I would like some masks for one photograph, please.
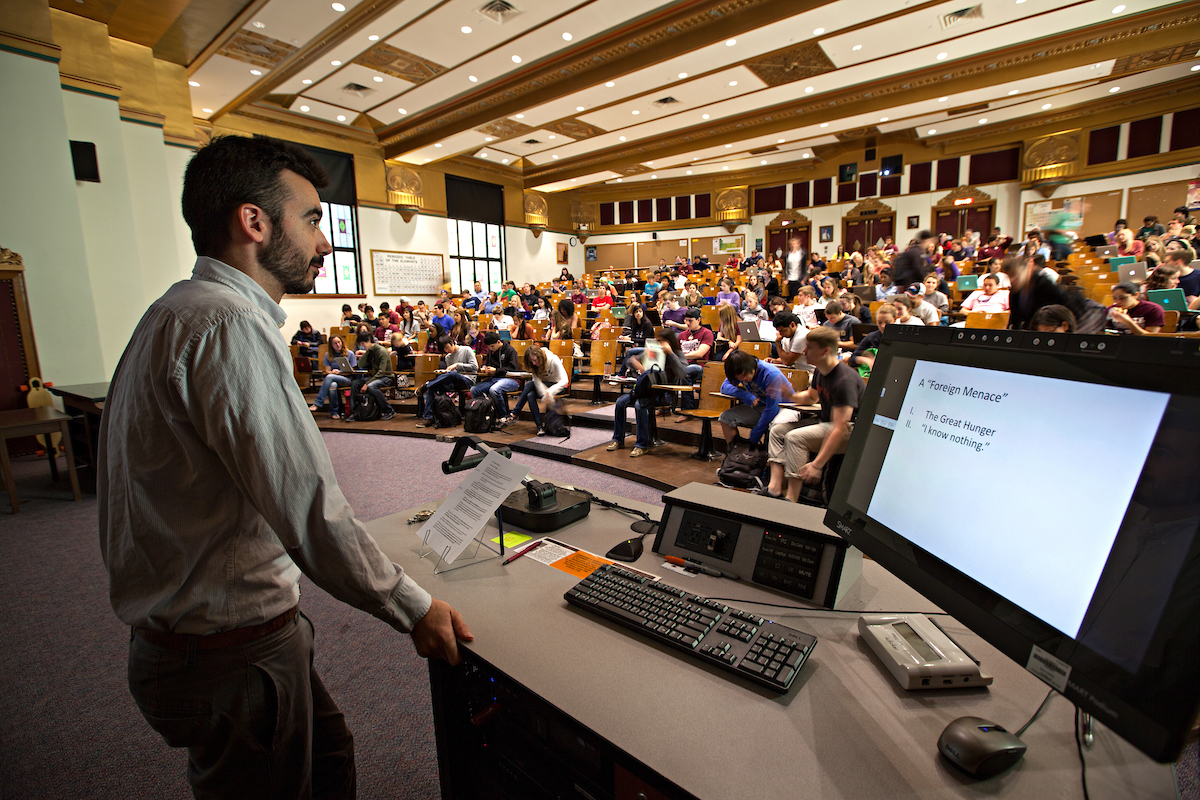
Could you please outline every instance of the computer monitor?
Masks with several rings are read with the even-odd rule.
[[[1177,759],[1200,705],[1200,344],[1194,339],[1106,336],[887,325],[825,521],[876,561],[1152,758],[1165,762]]]

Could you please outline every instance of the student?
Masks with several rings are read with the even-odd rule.
[[[470,388],[470,396],[479,397],[487,393],[493,400],[496,420],[506,419],[509,415],[506,392],[515,391],[521,386],[515,378],[506,377],[509,372],[519,371],[518,356],[515,349],[507,342],[501,340],[498,333],[494,331],[487,331],[483,336],[483,341],[487,354],[484,364],[478,371],[482,380]]]
[[[785,257],[785,274],[787,297],[794,298],[800,287],[807,268],[807,255],[802,248],[798,237],[793,237],[789,242],[789,249]]]
[[[917,325],[924,326],[925,322],[921,319],[912,315],[913,302],[907,294],[895,295],[891,300],[891,304],[895,307],[897,313],[896,324],[913,325]]]
[[[394,417],[395,413],[383,394],[382,389],[392,386],[394,375],[389,350],[368,335],[359,335],[356,346],[364,353],[359,360],[359,368],[368,375],[355,377],[351,384],[351,406],[347,411],[345,419],[348,423],[354,420],[356,409],[363,394],[370,394],[375,400],[381,413],[380,421],[387,421]]]
[[[1074,332],[1076,325],[1075,315],[1064,305],[1048,305],[1038,310],[1031,319],[1030,328],[1039,332],[1048,332],[1069,333]]]
[[[352,307],[348,304],[343,304],[341,318],[339,325],[345,327],[353,327],[353,325],[361,321],[361,317],[353,313]]]
[[[856,371],[838,358],[838,338],[835,330],[817,329],[807,332],[804,356],[815,368],[809,389],[796,394],[796,402],[800,404],[820,403],[821,408],[817,424],[782,423],[771,426],[768,445],[768,461],[771,475],[769,484],[760,491],[762,495],[778,498],[783,495],[786,477],[786,500],[797,503],[803,483],[819,484],[825,468],[834,455],[845,453],[853,426],[853,419],[865,390],[865,383]]]
[[[625,326],[621,333],[622,337],[631,340],[632,346],[626,352],[621,367],[618,371],[618,375],[623,376],[629,375],[633,365],[631,361],[644,352],[645,344],[648,339],[654,338],[654,326],[645,315],[645,306],[638,304],[633,306],[625,321]]]
[[[734,307],[735,312],[740,311],[741,303],[740,295],[736,292],[732,279],[725,277],[719,281],[720,290],[717,296],[717,304],[728,304]]]
[[[492,314],[496,314],[502,310],[502,304],[496,292],[489,292],[486,300],[484,300],[481,306],[481,313]]]
[[[826,319],[822,326],[830,328],[837,331],[842,342],[848,342],[852,340],[852,327],[854,320],[846,315],[840,300],[833,300],[825,305]]]
[[[408,339],[415,339],[422,327],[420,320],[417,318],[413,308],[411,306],[404,309],[402,313],[399,333],[400,332]]]
[[[748,290],[745,295],[744,302],[739,315],[741,320],[755,322],[767,320],[768,316],[767,311],[759,305],[758,295]]]
[[[299,345],[299,356],[315,359],[318,357],[318,349],[321,342],[321,335],[315,332],[308,320],[300,321],[299,329],[291,339],[291,345]]]
[[[940,281],[936,273],[931,273],[926,275],[923,281],[924,293],[924,301],[936,309],[939,314],[947,314],[949,311],[949,301],[947,296],[939,290]]]
[[[719,323],[715,338],[715,346],[714,357],[725,361],[731,353],[739,348],[742,343],[743,338],[737,325],[738,317],[732,305],[723,305],[718,307]]]
[[[778,355],[769,359],[769,363],[790,367],[803,368],[811,371],[811,367],[807,363],[802,356],[807,328],[802,325],[799,317],[792,313],[784,311],[774,316],[773,323],[777,336],[776,348]]]
[[[455,318],[446,312],[446,305],[440,302],[434,305],[434,313],[431,318],[431,322],[436,322],[444,331],[448,332],[452,330],[456,322]]]
[[[415,360],[413,356],[413,349],[412,345],[406,336],[400,332],[396,332],[391,335],[390,342],[391,350],[396,356],[396,370],[405,372],[412,371],[415,367]]]
[[[433,399],[436,394],[457,391],[467,391],[473,386],[478,369],[478,365],[474,351],[468,347],[459,345],[448,335],[438,339],[438,346],[444,354],[446,372],[430,380],[417,391],[417,414],[419,418],[417,428],[431,427],[433,415]]]
[[[1108,327],[1120,333],[1139,335],[1150,333],[1157,333],[1161,330],[1165,317],[1162,305],[1138,299],[1138,286],[1129,282],[1123,282],[1115,285],[1111,291],[1113,302],[1108,311]]]
[[[937,309],[925,300],[925,286],[921,283],[916,283],[909,286],[906,292],[906,297],[911,308],[911,314],[927,326],[938,326],[940,322],[940,315]]]
[[[960,310],[965,312],[976,311],[1001,312],[1009,311],[1009,290],[999,288],[999,278],[994,274],[986,274],[981,281],[982,288],[973,292],[961,303]]]
[[[795,394],[791,384],[776,366],[758,359],[750,353],[738,349],[723,363],[726,377],[720,392],[737,398],[741,402],[722,412],[719,418],[726,443],[730,446],[737,437],[739,427],[751,428],[749,440],[751,444],[759,444],[779,410],[779,403],[793,398]]]
[[[685,315],[686,329],[678,338],[682,352],[687,363],[687,373],[690,382],[695,383],[701,379],[703,372],[703,366],[711,356],[715,338],[711,330],[702,326],[700,320],[701,314],[699,309],[688,309]]]
[[[635,446],[629,455],[631,459],[639,457],[653,445],[650,439],[650,417],[659,398],[654,397],[652,392],[647,396],[641,396],[650,390],[643,382],[648,380],[645,367],[637,357],[631,359],[631,365],[639,376],[639,382],[628,392],[621,394],[617,399],[614,410],[614,426],[613,441],[606,447],[609,452],[624,447],[626,417],[629,405],[634,404],[637,429]],[[686,365],[681,357],[679,344],[673,331],[662,329],[656,337],[665,360],[663,368],[665,383],[679,385],[686,381]]]
[[[336,420],[341,418],[338,388],[351,385],[351,378],[340,371],[333,361],[340,357],[345,357],[352,370],[357,364],[357,359],[354,353],[346,349],[342,337],[335,335],[330,337],[329,344],[323,363],[326,374],[321,387],[314,401],[309,407],[310,412],[317,412],[329,401],[332,419]]]
[[[868,377],[873,366],[875,356],[885,328],[896,320],[897,314],[895,306],[891,304],[885,304],[877,309],[875,316],[877,329],[866,334],[856,347],[851,356],[847,359],[847,363],[856,368],[863,377]]]
[[[531,379],[526,382],[511,415],[502,424],[507,425],[516,422],[522,409],[527,402],[539,437],[545,435],[538,402],[550,402],[569,385],[569,377],[561,360],[556,354],[534,342],[527,348],[521,360],[526,371],[531,373]]]
[[[853,293],[846,293],[839,300],[845,313],[852,318],[852,322],[858,322],[862,324],[872,324],[872,319],[869,307],[863,305],[860,297]]]
[[[686,319],[686,314],[693,307],[689,305],[686,309],[682,306],[677,295],[673,293],[668,293],[659,309],[660,318],[662,322],[662,326],[673,330],[678,335],[687,328]]]
[[[810,286],[802,286],[798,291],[795,298],[796,302],[792,309],[792,313],[798,316],[804,328],[813,328],[819,325],[816,315],[817,292]]]

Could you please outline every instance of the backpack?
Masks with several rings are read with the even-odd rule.
[[[382,413],[374,396],[369,393],[358,393],[355,404],[354,411],[354,419],[357,421],[367,422],[376,420],[380,418]]]
[[[436,394],[433,399],[433,420],[434,428],[453,427],[459,426],[463,422],[456,400],[447,394]]]
[[[492,398],[486,394],[478,397],[472,397],[467,400],[463,417],[463,424],[464,432],[471,434],[491,432],[495,428],[496,422],[496,412]]]
[[[570,416],[563,411],[560,403],[556,399],[551,399],[545,412],[545,420],[543,428],[547,436],[558,437],[565,440],[571,437],[570,425],[571,421]]]
[[[751,444],[748,440],[737,438],[731,445],[717,473],[719,483],[731,487],[749,489],[755,489],[764,486],[762,476],[767,466],[767,454],[765,449]]]

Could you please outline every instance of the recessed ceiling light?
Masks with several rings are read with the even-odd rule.
[[[310,107],[306,105],[303,105],[299,107],[302,112],[308,112],[310,109]]]
[[[333,10],[340,13],[346,11],[346,6],[339,2],[334,2],[331,6]]]
[[[860,44],[858,45],[854,45],[852,48],[853,51],[858,51],[862,49],[862,45]]]
[[[700,160],[701,156],[699,156],[693,157],[692,161]]]
[[[615,82],[611,81],[607,81],[609,82],[606,82],[605,86],[609,88],[613,88],[615,86]]]
[[[1047,110],[1051,108],[1053,104],[1047,103],[1041,106],[1042,110]]]
[[[680,79],[684,79],[688,77],[688,73],[684,72],[680,72],[677,77]]]
[[[821,128],[825,128],[828,127],[828,123],[821,123],[819,127]]]
[[[374,76],[373,80],[376,82],[383,82],[383,77],[381,76]]]
[[[725,147],[727,148],[731,148],[734,146],[731,144],[726,144]]]
[[[944,102],[948,101],[949,98],[944,96],[945,97],[942,97],[938,98],[938,102]]]
[[[257,69],[250,69],[250,74],[257,76],[263,75],[261,71]]]
[[[439,143],[435,143],[435,148],[441,148],[443,144]]]
[[[337,66],[341,66],[342,62],[339,60],[332,60],[330,65],[337,67]]]
[[[1027,1],[1025,0],[1016,0],[1016,3],[1018,4],[1022,4]]]
[[[652,162],[646,162],[647,166],[653,166],[654,164],[654,162],[650,161]]]
[[[1112,9],[1112,14],[1118,14],[1124,11],[1127,7],[1123,4],[1118,5]]]
[[[303,85],[311,85],[313,81],[310,79],[305,79],[301,81]]]
[[[728,170],[728,166],[724,166],[723,165],[722,170]]]
[[[687,175],[691,175],[692,173],[692,171],[691,170],[687,170],[686,173]]]
[[[428,157],[423,160],[427,163],[432,161],[432,158],[428,158]]]
[[[518,119],[523,119],[524,117],[524,115],[522,114],[518,114],[513,118]]]
[[[810,86],[806,86],[804,90],[805,94],[814,92],[814,87]]]
[[[927,131],[927,135],[934,135],[937,133],[936,129],[930,129]]]
[[[259,21],[255,21],[251,23],[254,28],[262,30],[266,27],[265,23]]]
[[[619,178],[615,181],[619,183],[624,181],[623,180],[622,178]]]
[[[943,52],[938,54],[937,53],[936,60],[943,60],[947,58],[949,53]]]
[[[653,179],[657,179],[657,175],[656,174],[652,174],[650,177]]]
[[[725,41],[726,46],[732,47],[736,45],[738,40],[734,39],[729,39]]]
[[[573,38],[572,34],[568,32],[565,32],[561,34],[564,41],[571,41]]]
[[[404,115],[408,113],[406,109],[404,108],[398,108],[397,110],[399,114]]]
[[[1200,71],[1200,64],[1193,66],[1189,70],[1193,72]]]
[[[805,154],[802,154],[802,158],[809,158],[811,154],[807,153],[803,153]]]
[[[706,120],[710,119],[710,115],[708,114],[703,114],[702,117],[702,119]]]
[[[761,160],[759,164],[764,165],[768,163],[767,160],[763,159],[765,160]]]
[[[502,159],[502,163],[506,164],[509,163],[509,159],[505,158],[507,159]]]
[[[880,122],[887,122],[889,119],[889,117],[885,116],[880,118]]]
[[[369,41],[378,41],[380,37],[377,35],[370,35],[368,38]]]
[[[485,137],[485,141],[487,142],[491,142],[494,141],[494,137],[492,137],[488,136],[490,137]]]
[[[626,141],[626,137],[625,136],[621,136],[620,135],[619,140],[623,142]]]
[[[980,124],[984,124],[988,122],[987,118],[980,118],[978,122]]]
[[[489,155],[485,152],[482,152],[478,155],[482,158],[487,158],[488,156]]]
[[[210,108],[202,108],[202,112],[211,114],[214,111]]]
[[[513,62],[518,64],[522,62],[522,60],[520,56],[514,54],[514,55],[510,57]]]
[[[462,26],[460,29],[462,33],[466,34],[470,34],[472,32],[472,28],[468,26]]]
[[[577,182],[577,179],[572,178],[571,181],[572,182]]]
[[[478,81],[477,77],[473,75],[469,75],[468,77],[470,82],[474,82],[473,83]]]
[[[555,135],[552,134],[548,136],[549,141],[550,140],[554,140],[556,138]]]
[[[1019,89],[1014,89],[1007,92],[1008,96],[1014,96],[1018,94],[1019,94]]]
[[[630,112],[634,115],[636,115],[640,114],[640,111],[635,109]]]
[[[728,85],[731,87],[733,87],[737,86],[737,82],[735,79],[734,81],[730,81]]]
[[[1109,89],[1109,93],[1115,93],[1119,91],[1121,87],[1113,87]]]
[[[346,119],[345,115],[338,115],[337,118],[338,121],[342,122],[346,121]]]
[[[778,144],[782,144],[787,140],[783,139],[780,139],[776,141]]]
[[[819,27],[813,30],[813,36],[819,36],[825,34],[825,29],[823,27]]]
[[[577,112],[581,112],[585,110],[585,106],[577,106],[576,109]]]
[[[200,85],[198,82],[194,81],[188,81],[189,86],[195,87],[199,87]]]

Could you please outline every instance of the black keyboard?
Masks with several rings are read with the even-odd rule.
[[[778,692],[786,692],[816,645],[816,638],[759,616],[627,571],[614,565],[604,565],[564,594],[567,602],[634,629],[651,638],[688,652],[695,657]]]

